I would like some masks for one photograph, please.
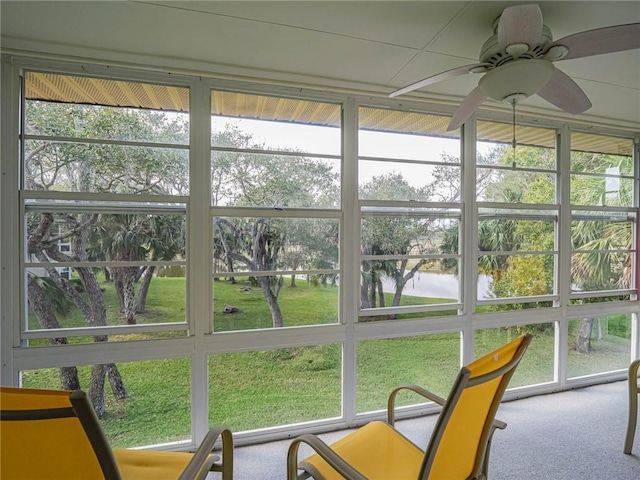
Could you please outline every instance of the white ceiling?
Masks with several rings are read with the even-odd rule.
[[[481,45],[492,33],[491,24],[506,6],[524,2],[464,1],[307,1],[282,2],[268,1],[13,1],[1,0],[1,44],[3,51],[42,52],[104,61],[166,68],[173,71],[195,72],[228,78],[259,79],[263,81],[331,90],[347,90],[377,95],[385,95],[398,88],[444,70],[476,62]],[[585,123],[605,123],[640,132],[640,49],[558,62],[554,65],[573,78],[591,99],[593,107],[573,120]],[[551,29],[554,39],[582,31],[612,25],[640,22],[640,1],[539,1],[545,24]],[[413,92],[407,98],[456,104],[477,85],[480,75],[469,74]],[[538,115],[563,116],[557,109],[535,95],[521,103],[520,110]],[[486,101],[484,109],[502,109],[498,102]]]

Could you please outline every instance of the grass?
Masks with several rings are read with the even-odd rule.
[[[339,416],[341,412],[341,345],[327,345],[220,354],[209,356],[209,424],[225,423],[235,431],[241,431]],[[180,358],[124,363],[117,364],[130,397],[121,402],[110,396],[108,383],[105,389],[107,412],[101,421],[112,446],[134,446],[190,439],[191,387],[190,359]],[[389,390],[401,383],[418,383],[446,397],[459,365],[459,333],[360,341],[357,346],[357,375],[356,390],[357,412],[384,409]],[[535,327],[477,330],[475,334],[476,356],[487,352],[528,329],[535,333],[535,338],[512,381],[511,387],[553,381],[554,333],[551,323]],[[260,289],[245,282],[234,284],[221,279],[214,284],[215,331],[264,328],[272,327],[270,313]],[[313,287],[302,280],[296,287],[283,286],[279,300],[286,326],[331,323],[337,320],[338,288],[333,286]],[[629,360],[629,340],[609,334],[593,341],[594,353],[585,356],[572,350],[569,357],[569,376],[575,376],[623,368]],[[155,278],[150,289],[147,312],[138,317],[139,323],[183,320],[185,304],[185,278]],[[59,388],[57,369],[42,369],[23,372],[23,386],[46,388]],[[104,283],[105,299],[108,305],[108,323],[123,324],[112,285]],[[629,330],[630,318],[623,315],[609,317],[609,330],[621,335]],[[88,389],[90,366],[82,366],[79,370],[82,387]],[[159,337],[151,335],[111,336],[110,341]],[[65,325],[84,325],[76,313],[62,320]],[[398,397],[399,404],[410,404],[421,400],[409,394]],[[226,304],[237,306],[239,313],[226,315],[221,313]],[[423,304],[425,299],[403,296],[405,304]],[[90,342],[91,337],[72,340]]]

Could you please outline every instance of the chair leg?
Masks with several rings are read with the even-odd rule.
[[[629,405],[628,420],[624,448],[624,454],[631,454],[636,430],[638,407],[638,396],[639,392],[638,387],[638,370],[640,366],[640,360],[638,360],[633,362],[629,368],[628,387],[629,399]]]

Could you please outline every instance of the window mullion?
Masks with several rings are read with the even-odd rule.
[[[203,344],[204,336],[212,331],[212,278],[211,273],[212,257],[212,232],[210,212],[210,153],[211,133],[210,92],[202,82],[198,81],[191,87],[190,122],[190,197],[187,210],[187,318],[190,329],[190,335],[194,336],[194,351],[191,358],[191,381],[192,409],[191,420],[193,440],[198,444],[207,433],[208,419],[208,379],[207,358]]]

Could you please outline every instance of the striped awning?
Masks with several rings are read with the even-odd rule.
[[[39,72],[27,72],[25,79],[26,98],[32,100],[138,108],[184,112],[189,112],[189,88],[176,86]],[[325,126],[341,126],[341,108],[338,104],[273,96],[223,91],[213,91],[211,97],[211,111],[212,115],[302,123]],[[457,137],[459,132],[446,132],[450,117],[370,107],[362,107],[359,111],[359,123],[361,129],[436,136]],[[633,156],[633,143],[632,139],[574,132],[572,136],[572,149],[576,150],[626,156]],[[555,131],[551,129],[525,126],[516,126],[516,136],[519,144],[553,148],[555,144]],[[477,134],[480,141],[511,143],[513,125],[503,123],[479,121],[477,125]]]

